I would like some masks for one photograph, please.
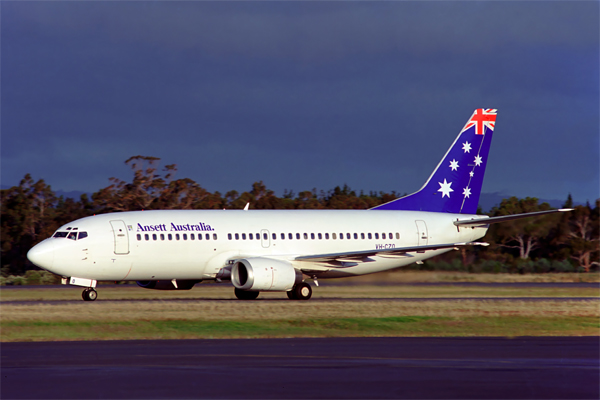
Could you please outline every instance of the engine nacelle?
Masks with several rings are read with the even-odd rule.
[[[291,264],[287,262],[265,258],[249,258],[236,261],[231,271],[231,280],[234,286],[238,289],[256,291],[286,291],[291,289],[294,285],[302,282],[302,273],[293,268]]]
[[[169,280],[159,280],[157,281],[136,281],[137,285],[141,287],[146,289],[163,290],[190,290],[197,283],[201,282],[201,280],[176,280],[177,287]]]

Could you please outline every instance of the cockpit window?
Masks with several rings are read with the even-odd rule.
[[[61,238],[68,237],[66,236],[70,233],[68,232],[57,232],[52,236],[55,238]]]
[[[77,238],[77,232],[70,232],[67,237],[68,237],[68,239],[76,240]]]
[[[88,235],[87,232],[83,231],[81,232],[79,232],[78,239],[80,240],[85,238],[89,236]]]

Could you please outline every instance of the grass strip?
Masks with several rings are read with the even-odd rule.
[[[386,336],[390,337],[429,336],[435,337],[450,336],[501,336],[505,337],[526,336],[598,336],[600,331],[600,321],[595,317],[447,317],[402,316],[379,318],[323,318],[259,320],[218,320],[214,321],[196,320],[152,320],[100,322],[90,321],[42,322],[30,321],[8,322],[2,324],[2,342],[25,341],[113,340],[167,339],[249,338],[302,337],[361,337]]]

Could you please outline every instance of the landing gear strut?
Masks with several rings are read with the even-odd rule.
[[[83,300],[86,301],[94,301],[96,300],[98,295],[95,289],[90,287],[83,290],[82,295]]]
[[[242,290],[235,288],[234,292],[236,297],[240,300],[254,300],[258,297],[260,292],[256,291],[252,291]]]
[[[289,292],[288,290],[287,294],[288,298],[292,300],[307,300],[311,298],[312,294],[312,290],[309,284],[304,282],[294,286]]]

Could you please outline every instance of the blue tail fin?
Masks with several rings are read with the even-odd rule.
[[[371,210],[407,210],[475,214],[477,209],[494,128],[497,113],[497,109],[477,109],[470,118],[465,126],[425,184],[418,192],[373,208]]]

